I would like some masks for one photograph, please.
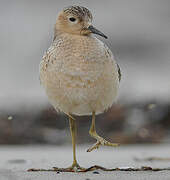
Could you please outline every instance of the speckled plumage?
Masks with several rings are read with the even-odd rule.
[[[81,6],[71,6],[64,8],[64,10],[63,11],[69,14],[74,14],[72,15],[78,16],[82,21],[87,15],[88,18],[92,20],[92,15],[90,11],[86,8]]]
[[[117,96],[119,83],[119,78],[118,67],[110,50],[106,45],[95,37],[90,35],[84,35],[64,32],[58,28],[56,31],[55,38],[50,47],[44,55],[42,60],[40,64],[40,77],[41,83],[44,87],[51,103],[57,111],[63,112],[67,114],[82,115],[91,115],[93,111],[98,114],[103,112],[112,106]],[[80,8],[77,15],[84,14],[88,11],[84,11],[80,12]],[[70,13],[69,9],[63,10]]]

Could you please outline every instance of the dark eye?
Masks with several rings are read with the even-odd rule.
[[[72,22],[75,22],[77,20],[73,17],[72,17],[68,19]]]

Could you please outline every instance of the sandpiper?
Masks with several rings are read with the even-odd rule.
[[[59,14],[55,25],[54,38],[50,48],[46,51],[40,64],[40,80],[45,90],[50,102],[57,111],[65,113],[69,118],[73,149],[73,164],[66,170],[75,171],[82,170],[82,169],[77,162],[76,157],[76,121],[73,115],[81,116],[86,115],[92,115],[92,123],[89,132],[90,135],[98,141],[95,144],[87,150],[89,152],[97,148],[101,145],[110,146],[116,146],[118,145],[107,141],[96,133],[95,124],[95,115],[102,113],[112,106],[116,99],[118,92],[120,78],[121,76],[119,67],[115,60],[111,51],[104,43],[92,35],[92,33],[107,38],[104,34],[92,26],[92,14],[87,8],[80,6],[70,6],[63,9]]]

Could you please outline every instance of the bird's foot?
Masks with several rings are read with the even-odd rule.
[[[119,146],[119,144],[113,143],[111,143],[107,141],[103,138],[99,136],[95,137],[97,140],[97,142],[87,150],[87,152],[91,152],[92,150],[100,148],[98,147],[102,145],[105,146],[110,146],[115,147]]]
[[[71,166],[67,168],[63,168],[53,167],[54,170],[60,172],[84,172],[86,169],[82,167],[76,162],[77,163],[73,163],[72,166]]]

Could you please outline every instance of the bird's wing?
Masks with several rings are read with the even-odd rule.
[[[115,62],[115,58],[112,52],[108,47],[107,45],[103,43],[106,51],[106,56],[111,59],[114,61],[112,62]],[[119,83],[120,82],[122,75],[120,67],[117,62],[116,62],[118,74],[119,76],[118,75],[119,79]]]
[[[120,67],[117,63],[118,72],[119,76],[119,83],[121,80],[121,76],[122,76]]]
[[[46,50],[39,65],[39,75],[40,85],[41,83],[41,73],[45,72],[47,70],[49,63],[50,62],[53,51],[51,50],[51,46],[48,50]]]

